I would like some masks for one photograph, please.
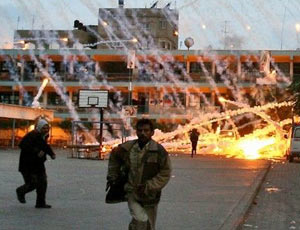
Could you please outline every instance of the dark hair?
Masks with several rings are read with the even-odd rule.
[[[152,121],[149,119],[141,119],[137,121],[136,125],[136,129],[141,126],[144,125],[149,125],[152,132],[154,129],[154,127]]]

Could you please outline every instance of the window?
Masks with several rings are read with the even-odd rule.
[[[208,72],[210,75],[212,72],[212,63],[210,62],[191,62],[190,65],[190,73],[199,73],[204,75],[205,72]]]
[[[61,62],[50,62],[49,67],[49,71],[51,74],[58,73],[58,74],[61,73]]]
[[[186,102],[186,98],[185,93],[171,93],[164,95],[163,99],[163,103],[165,106],[172,107],[185,107]]]
[[[189,96],[189,107],[194,107],[199,108],[200,104],[200,95],[196,93],[191,93]]]
[[[10,92],[3,92],[1,93],[0,94],[0,103],[11,104],[18,104],[19,102],[19,95],[16,95]]]
[[[112,45],[111,46],[114,48],[123,48],[124,47],[121,42],[114,42],[110,44]]]
[[[9,70],[9,64],[11,63],[5,62],[0,62],[0,72],[2,73],[7,72],[8,74]]]
[[[11,61],[3,61],[5,62],[0,62],[0,80],[11,80],[16,77],[15,75],[19,74],[19,70],[16,68],[15,64]]]
[[[167,22],[164,20],[160,20],[159,24],[160,22],[160,29],[166,29],[167,27]]]
[[[298,127],[296,130],[295,128],[294,137],[295,138],[300,138],[300,130]]]
[[[290,63],[286,62],[281,62],[283,63],[271,63],[271,70],[275,69],[278,74],[280,74],[278,73],[282,74],[286,76],[289,76],[290,74]]]
[[[300,76],[300,63],[294,63],[293,66],[293,71],[294,75],[299,76]]]
[[[257,62],[242,62],[242,71],[244,71],[250,73],[259,73],[259,63]]]
[[[35,65],[33,61],[27,61],[29,62],[24,62],[24,80],[28,80],[30,81],[34,79],[34,73]]]
[[[128,75],[127,63],[125,62],[101,62],[99,63],[101,71],[104,73],[110,74],[111,73],[127,73]]]
[[[54,92],[49,92],[48,95],[48,105],[65,105],[65,103],[61,98],[59,95]]]
[[[23,96],[23,100],[22,105],[27,106],[31,106],[33,101],[33,92],[24,92]]]
[[[150,31],[151,29],[151,23],[148,22],[144,24],[146,30]]]
[[[166,49],[170,50],[171,49],[171,45],[170,42],[164,40],[160,40],[159,44],[160,42],[160,46],[162,49]]]
[[[211,98],[211,93],[201,93],[200,96],[200,103],[201,107],[204,107],[208,105],[211,105],[212,97]]]
[[[73,92],[72,96],[72,100],[71,98],[73,104],[77,105],[78,104],[78,100],[79,98],[78,97],[79,93],[77,92]]]

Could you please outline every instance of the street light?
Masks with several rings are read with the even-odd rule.
[[[189,51],[189,48],[193,46],[194,45],[194,41],[193,38],[189,37],[185,39],[184,42],[185,45],[188,49]]]
[[[101,22],[102,26],[106,27],[107,25],[108,27],[108,23],[106,21],[102,20]]]
[[[63,37],[61,38],[60,39],[60,40],[67,43],[68,42],[68,38],[67,37]]]
[[[139,41],[135,38],[134,38],[132,39],[131,40],[132,43],[137,43]]]

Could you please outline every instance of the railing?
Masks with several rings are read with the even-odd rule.
[[[10,74],[7,72],[2,72],[4,73],[0,73],[0,81],[12,81],[11,77],[10,79]]]
[[[200,113],[207,113],[220,112],[220,107],[216,106],[206,106],[190,107],[182,106],[180,107],[163,104],[161,105],[138,105],[137,110],[137,114],[140,115],[154,115],[164,117],[170,117],[170,114],[175,115],[180,115],[191,116],[196,115]],[[61,115],[66,114],[69,112],[67,107],[60,106],[59,108],[52,106],[46,106],[46,108],[51,109],[55,109],[57,115]],[[83,116],[85,117],[90,115],[89,111],[85,109],[79,109],[75,108],[79,116]],[[121,111],[118,113],[107,110],[107,114],[106,116],[107,118],[112,117],[116,117],[121,116]]]
[[[235,78],[238,83],[255,83],[257,78],[261,78],[264,77],[264,73],[258,72],[243,72],[239,75],[221,75],[217,74],[214,76],[210,75],[208,76],[202,73],[176,74],[168,73],[140,73],[136,75],[129,74],[128,72],[118,73],[108,73],[96,75],[93,75],[93,73],[74,73],[72,74],[64,72],[57,72],[56,75],[60,77],[61,81],[66,82],[79,82],[82,78],[82,80],[86,79],[91,76],[97,78],[95,79],[99,81],[116,82],[126,82],[130,81],[137,82],[160,82],[165,83],[179,81],[184,82],[209,83],[211,79],[217,83],[222,83],[224,77],[230,80]],[[25,72],[22,76],[18,76],[25,82],[33,82],[42,81],[44,75],[40,72]],[[12,81],[14,80],[7,71],[0,74],[0,81]],[[285,77],[277,74],[278,81],[280,82]],[[293,77],[295,78],[299,78],[300,74],[294,74]],[[291,76],[285,76],[289,78]]]
[[[0,100],[0,103],[9,104],[18,105],[19,103],[19,99],[2,99],[4,100]]]

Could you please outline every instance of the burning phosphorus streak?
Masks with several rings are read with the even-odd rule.
[[[244,136],[238,139],[227,138],[223,138],[217,133],[210,132],[200,134],[199,138],[197,154],[208,154],[221,155],[225,157],[229,157],[245,159],[271,159],[283,157],[286,149],[286,139],[282,137],[282,132],[278,129],[284,125],[292,123],[290,118],[280,122],[272,121],[268,120],[268,124],[265,128],[257,129],[252,133]],[[262,111],[275,107],[290,106],[290,102],[285,102],[283,103],[270,103],[263,106],[242,108],[237,110],[229,110],[225,113],[220,114],[216,114],[216,116],[206,116],[204,115],[194,119],[188,125],[179,127],[172,132],[164,133],[156,129],[153,138],[163,144],[166,149],[171,153],[190,153],[191,144],[189,138],[189,131],[196,127],[199,131],[204,130],[204,127],[211,122],[216,122],[223,119],[227,119],[228,116],[234,116],[246,113],[250,113],[259,114],[261,118],[265,119],[269,117]],[[117,142],[106,142],[107,150],[109,151]],[[133,139],[135,137],[129,137]]]
[[[32,107],[34,108],[38,108],[39,107],[39,103],[38,101],[40,97],[41,96],[44,89],[47,85],[49,81],[49,79],[47,78],[45,78],[42,83],[41,87],[40,87],[38,92],[36,96],[35,95],[34,99],[32,103]]]
[[[196,118],[188,125],[169,133],[155,132],[154,139],[158,140],[171,152],[190,153],[190,142],[188,137],[188,133],[192,128],[196,128],[199,130],[209,123],[226,118],[246,113],[253,113],[257,115],[267,122],[269,124],[265,128],[257,129],[251,134],[246,135],[238,139],[221,138],[217,133],[211,133],[201,134],[199,138],[198,149],[198,154],[213,154],[222,155],[227,157],[231,157],[247,159],[265,159],[281,157],[284,155],[286,146],[286,139],[282,138],[283,130],[282,128],[283,124],[287,124],[292,123],[290,119],[279,123],[270,119],[270,117],[263,111],[275,107],[290,106],[291,102],[285,102],[281,103],[270,103],[263,106],[249,107],[250,106],[245,107],[244,104],[240,104],[241,109],[233,110],[228,110],[224,113],[218,114],[215,117],[202,115],[197,120]]]

